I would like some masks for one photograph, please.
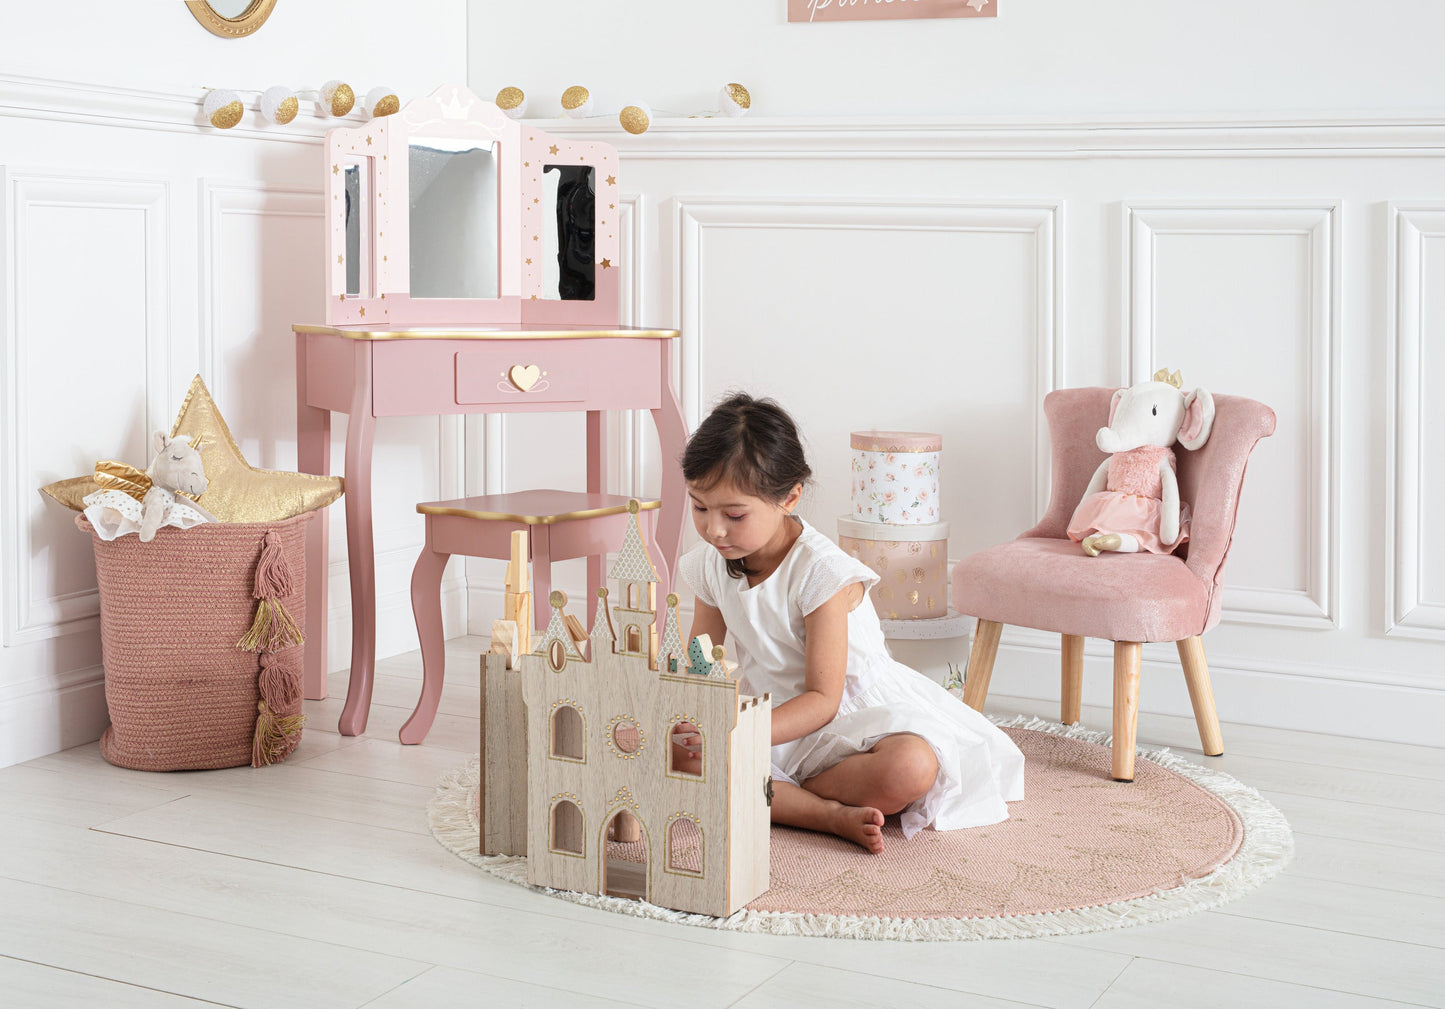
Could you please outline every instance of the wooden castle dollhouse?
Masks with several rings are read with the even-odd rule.
[[[727,916],[764,892],[769,886],[770,696],[742,696],[721,650],[698,637],[685,652],[678,628],[677,597],[669,594],[659,641],[654,603],[658,577],[641,536],[634,501],[623,547],[608,575],[619,592],[617,604],[609,607],[609,589],[602,588],[589,638],[580,642],[568,628],[564,593],[552,592],[550,625],[513,669],[503,654],[486,655],[483,725],[482,853],[527,853],[529,883],[570,890],[639,898],[671,909]],[[685,749],[672,743],[677,727],[696,740]]]

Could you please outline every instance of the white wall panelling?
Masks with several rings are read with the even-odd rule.
[[[141,457],[147,449],[149,431],[166,422],[170,326],[167,308],[170,255],[169,188],[164,180],[13,170],[2,176],[6,198],[6,254],[10,306],[5,318],[6,406],[3,421],[7,451],[4,534],[13,563],[5,565],[5,646],[12,647],[95,626],[90,620],[78,628],[74,622],[98,614],[90,544],[30,483],[31,474],[53,473],[52,480],[82,474],[96,461],[81,462],[85,445],[99,457]],[[56,411],[57,378],[64,377],[64,393],[58,400],[74,407]]]
[[[1338,621],[1339,422],[1336,362],[1340,324],[1338,204],[1153,202],[1123,204],[1127,319],[1122,354],[1130,369],[1124,384],[1145,380],[1158,368],[1182,369],[1186,387],[1221,381],[1220,359],[1250,360],[1250,367],[1210,391],[1251,396],[1272,406],[1280,418],[1278,433],[1255,450],[1264,459],[1251,467],[1248,493],[1243,498],[1225,592],[1225,613],[1233,620],[1307,627],[1334,627]]]
[[[975,368],[993,385],[985,346],[1001,347],[1020,396],[1013,405],[1019,424],[997,431],[993,442],[1031,461],[1025,510],[1046,505],[1047,435],[1037,404],[1053,386],[1061,362],[1063,209],[1061,202],[1005,204],[864,198],[834,200],[683,195],[674,201],[677,301],[682,338],[680,395],[689,427],[697,425],[720,389],[708,371],[734,354],[753,359],[729,364],[725,373],[733,384],[761,387],[797,409],[827,401],[850,408],[857,427],[889,426],[879,408],[913,385],[938,393],[940,378],[965,389]],[[957,454],[982,449],[984,444],[955,429],[944,438]],[[835,515],[849,510],[845,492],[827,497]],[[980,288],[970,287],[969,270],[990,271]],[[804,347],[802,359],[782,356],[787,345]],[[925,266],[911,250],[925,249],[935,259]],[[820,459],[846,454],[829,443]],[[823,356],[815,365],[806,359],[814,350]],[[1000,245],[1001,235],[1020,243]],[[739,314],[733,305],[753,306]]]
[[[1439,391],[1445,388],[1445,326],[1441,322],[1445,306],[1445,203],[1411,204],[1392,203],[1387,207],[1390,263],[1389,359],[1387,423],[1388,427],[1386,499],[1388,503],[1386,546],[1386,630],[1390,635],[1445,640],[1445,546],[1439,518],[1445,511],[1445,478],[1440,461],[1445,455],[1445,411]]]

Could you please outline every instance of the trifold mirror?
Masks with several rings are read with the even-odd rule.
[[[618,177],[616,149],[604,143],[570,141],[512,120],[496,107],[458,86],[446,86],[388,116],[327,132],[326,200],[328,207],[328,324],[360,323],[387,326],[524,322],[609,326],[618,325]]]

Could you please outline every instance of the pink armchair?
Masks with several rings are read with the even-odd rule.
[[[1224,752],[1201,635],[1219,622],[1224,565],[1232,539],[1247,459],[1259,440],[1274,433],[1277,418],[1267,406],[1242,397],[1216,395],[1213,431],[1203,446],[1192,452],[1176,446],[1180,499],[1193,507],[1190,539],[1172,555],[1108,553],[1090,558],[1066,534],[1067,524],[1094,472],[1106,456],[1095,446],[1095,433],[1108,421],[1112,388],[1057,390],[1044,398],[1052,445],[1052,497],[1042,521],[1013,541],[972,555],[957,563],[952,578],[954,608],[977,619],[963,700],[978,711],[983,709],[1003,624],[1053,631],[1061,635],[1062,722],[1078,722],[1081,709],[1083,641],[1086,636],[1114,641],[1113,749],[1112,776],[1130,782],[1133,776],[1142,642],[1176,642],[1205,754],[1220,755]]]

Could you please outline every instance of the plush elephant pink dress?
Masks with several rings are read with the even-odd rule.
[[[1077,543],[1096,533],[1127,533],[1138,541],[1140,549],[1163,554],[1170,553],[1187,539],[1190,513],[1187,505],[1181,502],[1178,540],[1170,545],[1162,543],[1159,536],[1162,501],[1162,480],[1159,468],[1160,460],[1167,458],[1171,470],[1177,470],[1175,453],[1168,447],[1148,445],[1127,451],[1114,453],[1109,460],[1105,490],[1086,496],[1074,512],[1067,531],[1069,537]]]

